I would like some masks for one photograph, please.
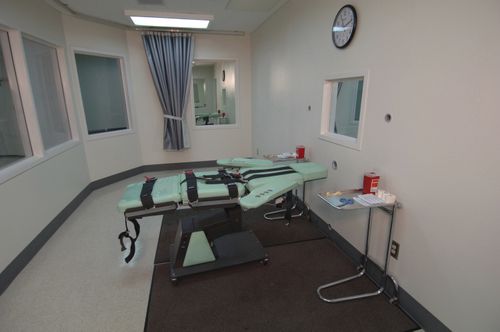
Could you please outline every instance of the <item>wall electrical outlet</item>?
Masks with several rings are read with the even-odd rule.
[[[391,244],[390,250],[390,254],[393,258],[398,259],[400,244],[397,242],[393,240]]]

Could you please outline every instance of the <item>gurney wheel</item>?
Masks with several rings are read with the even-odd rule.
[[[267,257],[263,259],[259,262],[263,265],[267,265],[268,261],[269,263],[269,258],[268,259]]]
[[[175,278],[170,278],[171,281],[173,285],[177,285],[178,283],[178,279],[174,277]]]

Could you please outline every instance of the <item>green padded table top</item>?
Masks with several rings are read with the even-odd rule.
[[[258,207],[271,200],[276,198],[301,185],[306,181],[327,178],[327,169],[322,165],[310,162],[304,162],[302,163],[293,163],[285,165],[276,165],[272,167],[266,167],[242,169],[240,171],[243,175],[245,171],[262,169],[267,171],[258,173],[259,175],[272,174],[279,171],[278,169],[285,167],[291,167],[296,173],[285,174],[276,176],[263,177],[250,180],[246,185],[250,193],[244,197],[240,199],[240,206],[245,210]]]
[[[252,179],[245,185],[241,183],[236,183],[238,189],[240,200],[240,205],[245,209],[255,208],[301,185],[306,181],[321,179],[327,177],[327,169],[322,165],[310,162],[304,162],[285,165],[297,171],[295,173]],[[152,198],[155,205],[168,203],[183,204],[188,204],[187,190],[187,186],[185,182],[181,183],[185,178],[184,174],[172,176],[157,179],[152,191]],[[143,182],[128,185],[118,205],[118,210],[124,212],[129,209],[138,208],[143,207],[140,198]],[[227,199],[229,196],[227,185],[223,184],[207,184],[202,181],[198,181],[197,185],[199,199]],[[273,173],[273,169],[283,167],[283,165],[274,165],[270,167],[256,167],[241,169],[242,173],[248,170],[263,169],[270,170],[259,174]],[[219,173],[215,171],[206,171],[202,172],[195,172],[196,177],[201,177],[204,175],[214,175]],[[251,192],[245,196],[247,190]]]
[[[198,198],[201,199],[219,198],[223,199],[229,197],[228,187],[224,183],[218,184],[207,184],[202,181],[198,181],[197,184],[198,194]],[[186,182],[181,184],[180,189],[183,204],[187,204],[189,202],[187,194],[187,186]],[[244,195],[246,190],[244,184],[240,183],[236,183],[238,191],[240,197]],[[209,171],[202,172],[195,172],[196,177],[201,177],[204,175],[215,175],[219,172]],[[180,175],[181,181],[185,180],[185,174]]]
[[[273,166],[273,162],[270,160],[263,159],[243,158],[230,158],[228,159],[223,159],[217,160],[217,164],[221,166],[232,167],[247,167],[245,168],[252,167],[269,167]]]
[[[151,195],[155,204],[167,203],[171,202],[176,203],[180,202],[181,198],[180,191],[180,175],[158,178],[153,188]],[[142,207],[142,203],[140,197],[141,189],[142,191],[143,182],[128,185],[121,199],[118,204],[118,209],[120,212],[124,212],[129,209]]]
[[[284,165],[274,165],[271,167],[259,167],[245,168],[240,170],[240,173],[244,173],[247,171],[252,170],[265,169],[270,171],[258,174],[272,174],[274,169],[285,167],[290,167],[298,173],[289,174],[266,178],[259,178],[251,180],[247,185],[247,188],[251,191],[260,186],[269,183],[273,178],[278,178],[290,181],[296,181],[300,185],[302,185],[304,181],[308,181],[326,178],[328,174],[326,167],[320,164],[315,163],[311,162],[303,162],[299,163],[292,163]]]

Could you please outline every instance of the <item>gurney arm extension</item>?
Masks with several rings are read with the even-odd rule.
[[[301,183],[294,181],[290,182],[289,180],[281,179],[276,179],[268,184],[263,185],[256,188],[252,191],[246,196],[240,199],[240,204],[242,208],[246,210],[249,209],[256,208],[282,195],[287,193],[300,186]]]

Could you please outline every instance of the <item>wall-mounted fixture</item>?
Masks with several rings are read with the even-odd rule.
[[[158,27],[182,28],[201,29],[207,29],[209,23],[215,18],[211,15],[190,14],[184,13],[158,12],[138,11],[133,11],[127,10],[123,13],[127,16],[130,16],[130,18],[134,24],[139,26]]]
[[[222,82],[225,82],[225,74],[226,74],[224,69],[223,71],[222,69]]]

